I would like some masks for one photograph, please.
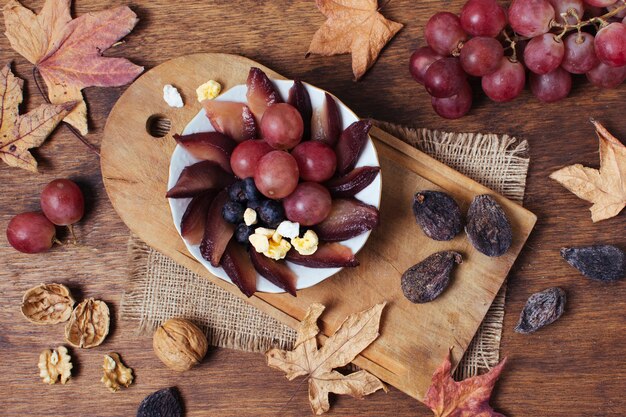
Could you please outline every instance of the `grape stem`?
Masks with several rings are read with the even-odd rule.
[[[624,10],[626,10],[626,1],[624,4],[601,16],[591,18],[587,20],[582,20],[575,9],[570,9],[565,13],[561,13],[564,23],[559,23],[553,20],[549,27],[562,29],[561,34],[555,35],[555,39],[559,42],[568,31],[577,30],[580,35],[582,27],[597,24],[600,28],[608,25],[607,20]],[[574,24],[569,24],[567,18],[569,16],[574,17],[578,21]]]

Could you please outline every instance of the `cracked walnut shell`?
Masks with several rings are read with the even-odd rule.
[[[201,362],[207,352],[208,346],[207,340],[203,332],[194,324],[187,320],[178,318],[174,318],[168,320],[159,327],[155,332],[153,338],[153,348],[157,357],[167,366],[172,369],[178,371],[186,371]]]
[[[109,331],[110,316],[109,309],[105,302],[91,298],[79,303],[72,313],[71,317],[65,328],[65,336],[67,341],[73,346],[83,348],[91,348],[100,345],[106,337]]]
[[[56,350],[45,350],[40,354],[39,359],[38,366],[40,370],[40,376],[45,384],[55,384],[60,377],[61,384],[65,384],[69,380],[73,366],[67,348],[63,346],[58,346]]]
[[[24,295],[21,307],[21,312],[30,322],[38,324],[55,324],[67,321],[70,317],[75,302],[66,286],[52,283],[54,284],[41,284],[28,290]]]
[[[121,361],[119,354],[112,352],[104,356],[103,370],[104,374],[101,380],[111,392],[117,392],[122,386],[127,387],[133,382],[133,373],[132,369],[125,366]]]

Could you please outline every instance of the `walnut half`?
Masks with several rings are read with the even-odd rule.
[[[64,384],[69,380],[73,366],[67,348],[63,346],[58,346],[56,350],[44,350],[40,355],[38,365],[43,382],[51,385],[56,383],[59,378],[62,385]]]
[[[82,302],[75,308],[65,329],[65,335],[66,339],[72,346],[84,348],[91,348],[100,345],[104,340],[108,334],[109,330],[110,316],[109,309],[105,302],[91,298]]]
[[[54,324],[64,322],[70,318],[75,301],[72,297],[68,288],[62,284],[41,284],[28,290],[24,295],[21,307],[21,312],[30,322],[38,324]]]
[[[127,387],[133,382],[133,374],[132,370],[124,365],[121,361],[119,354],[112,352],[104,356],[103,370],[104,374],[101,380],[111,392],[117,392],[122,386]]]

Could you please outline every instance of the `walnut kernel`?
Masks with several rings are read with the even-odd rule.
[[[121,360],[119,354],[112,352],[104,356],[103,370],[104,374],[101,380],[111,392],[117,392],[122,386],[127,387],[133,382],[133,374],[132,369],[125,366]]]
[[[91,348],[100,345],[106,337],[109,331],[110,315],[108,306],[102,301],[91,298],[80,303],[73,311],[70,320],[67,324],[65,330],[65,336],[67,341],[74,346],[84,348]]]
[[[61,384],[65,384],[69,380],[73,366],[71,362],[71,358],[66,347],[62,346],[58,346],[56,350],[45,350],[40,354],[39,359],[38,366],[40,370],[40,376],[45,384],[55,384],[60,377]]]
[[[41,324],[54,324],[67,321],[71,315],[73,306],[75,302],[66,286],[59,284],[41,284],[30,289],[24,294],[21,309],[22,314],[32,323]]]
[[[207,340],[203,332],[194,324],[187,320],[178,318],[174,318],[166,321],[155,332],[153,338],[153,348],[158,358],[167,366],[172,369],[179,371],[186,371],[201,362],[207,352],[208,346]]]

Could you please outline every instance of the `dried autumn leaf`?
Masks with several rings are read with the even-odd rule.
[[[6,35],[14,49],[37,67],[46,84],[50,101],[55,104],[76,100],[80,103],[65,120],[83,134],[87,134],[87,109],[80,90],[90,86],[105,87],[120,86],[131,82],[143,71],[143,67],[136,66],[126,59],[103,57],[102,53],[130,32],[138,21],[136,14],[127,7],[119,7],[99,12],[86,14],[72,20],[70,13],[71,0],[47,0],[39,14],[35,14],[15,0],[10,0],[4,8]]]
[[[379,304],[367,310],[348,316],[333,336],[328,338],[322,347],[318,349],[316,337],[320,331],[316,322],[325,309],[323,305],[315,303],[310,306],[305,317],[299,326],[297,339],[293,351],[286,351],[275,348],[265,352],[269,366],[284,371],[289,381],[299,376],[308,375],[310,405],[315,414],[319,415],[329,410],[329,393],[348,395],[358,398],[368,395],[380,389],[387,390],[378,378],[363,370],[347,375],[340,374],[332,369],[346,365],[377,338],[381,314],[385,304]]]
[[[16,78],[12,72],[8,63],[0,72],[0,158],[10,166],[17,167],[31,171],[37,172],[37,162],[28,150],[40,146],[63,118],[76,106],[77,102],[69,102],[57,105],[49,104],[44,104],[24,115],[19,115],[19,106],[23,99],[22,90],[23,80]]]
[[[457,382],[452,378],[451,371],[450,352],[447,356],[444,361],[434,373],[432,377],[432,382],[426,394],[424,402],[434,413],[435,417],[506,417],[502,414],[495,412],[488,403],[496,381],[499,377],[506,363],[506,358],[487,373]]]
[[[352,55],[352,68],[356,81],[373,65],[382,49],[404,25],[387,19],[379,12],[377,0],[316,0],[317,7],[327,18],[326,22],[320,27],[314,35],[306,55],[317,54],[327,56],[349,53]]]
[[[593,203],[590,209],[593,223],[616,216],[626,205],[626,147],[606,130],[599,122],[592,120],[599,140],[600,169],[594,169],[577,164],[565,167],[552,173],[550,177],[558,182],[580,198]]]

